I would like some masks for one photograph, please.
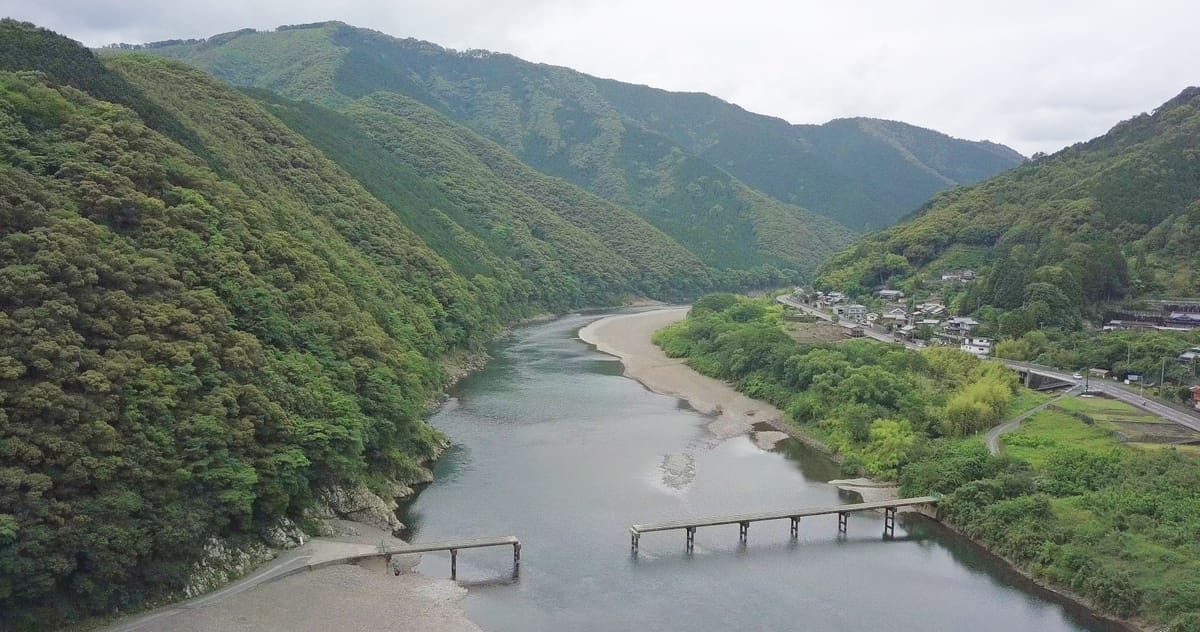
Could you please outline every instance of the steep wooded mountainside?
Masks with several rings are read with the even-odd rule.
[[[634,206],[652,183],[639,183],[630,168],[653,169],[674,148],[728,173],[773,198],[830,217],[855,230],[884,227],[917,207],[938,191],[985,178],[1022,162],[1022,155],[999,144],[954,139],[941,133],[901,123],[872,119],[841,119],[821,125],[792,125],[781,119],[755,114],[704,93],[678,93],[593,77],[564,68],[530,63],[509,55],[477,51],[457,52],[413,39],[402,40],[335,22],[260,33],[249,30],[216,36],[202,42],[176,42],[150,46],[157,53],[186,59],[238,85],[256,85],[300,98],[321,99],[354,98],[381,90],[400,92],[435,107],[505,146],[531,165],[586,186],[621,203]],[[665,200],[658,212],[683,210],[681,200]],[[657,153],[646,156],[646,147],[666,143]]]
[[[821,125],[792,125],[780,119],[754,114],[706,94],[670,92],[608,80],[594,80],[600,92],[621,114],[662,135],[768,195],[830,217],[857,231],[880,229],[919,207],[935,193],[963,184],[971,184],[1021,163],[1025,159],[1012,149],[995,143],[967,141],[901,122],[867,118],[836,119]]]
[[[485,164],[461,148],[480,139],[423,123],[388,128],[393,137],[318,137],[327,154],[288,125],[332,135],[362,131],[347,116],[266,95],[249,96],[187,65],[142,53],[101,60],[76,43],[31,25],[0,20],[0,470],[0,626],[45,629],[82,616],[126,610],[181,591],[213,538],[234,546],[256,544],[285,519],[300,521],[328,489],[358,488],[393,497],[396,483],[416,479],[443,443],[422,416],[447,383],[441,363],[448,354],[478,351],[506,323],[536,313],[612,303],[632,294],[674,298],[713,282],[700,260],[638,217],[556,179],[531,177],[506,153]],[[362,142],[343,168],[336,148]]]
[[[913,290],[947,270],[971,267],[984,273],[981,280],[958,290],[959,307],[968,312],[988,308],[997,309],[1005,332],[1014,336],[1037,326],[1071,326],[1100,302],[1147,295],[1194,296],[1200,293],[1200,88],[1189,88],[1154,111],[1120,123],[1105,135],[1021,166],[979,184],[938,195],[920,212],[899,226],[866,237],[822,266],[820,283],[857,292],[885,284]]]
[[[779,119],[753,114],[708,95],[674,93],[594,78],[568,69],[530,63],[511,56],[473,51],[460,53],[415,40],[402,40],[336,23],[283,28],[271,33],[240,31],[197,42],[167,42],[147,46],[151,52],[185,60],[235,84],[260,87],[291,97],[339,107],[382,91],[409,96],[489,138],[542,172],[562,177],[620,205],[632,208],[713,266],[743,268],[765,263],[797,267],[829,253],[822,243],[837,229],[802,209],[834,219],[853,230],[885,226],[922,204],[932,193],[993,174],[1023,160],[1016,152],[990,143],[972,143],[900,123],[867,119],[837,121],[821,126],[793,126]]]

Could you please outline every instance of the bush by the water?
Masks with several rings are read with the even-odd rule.
[[[748,299],[728,294],[713,294],[697,300],[688,318],[656,334],[655,340],[671,357],[686,357],[689,365],[705,374],[730,381],[749,396],[765,400],[786,411],[793,422],[806,426],[841,454],[873,476],[894,479],[925,441],[942,436],[962,437],[997,423],[1019,386],[1016,376],[1002,367],[989,364],[953,348],[930,348],[915,354],[902,347],[861,339],[835,343],[801,344],[789,337],[782,326],[782,308],[767,299]]]

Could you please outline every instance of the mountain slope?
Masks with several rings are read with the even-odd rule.
[[[789,200],[771,199],[731,175],[725,164],[703,158],[673,138],[634,119],[611,102],[602,88],[606,83],[569,70],[527,63],[506,55],[451,52],[429,44],[393,38],[335,23],[283,29],[272,33],[238,32],[199,42],[151,45],[150,52],[185,60],[234,83],[254,86],[339,108],[382,91],[405,95],[430,107],[500,144],[530,166],[581,186],[621,206],[630,207],[709,263],[722,268],[745,268],[765,263],[803,269],[831,251],[828,244],[844,243],[846,232],[827,220],[799,208]],[[861,189],[861,182],[842,187],[832,167],[818,166],[819,172],[798,165],[781,168],[778,178],[791,184],[812,172],[811,182],[796,184],[803,188],[820,184],[832,192]],[[762,226],[805,226],[805,231],[785,236],[764,234]],[[893,210],[895,215],[911,210],[928,192],[922,189],[911,205]],[[760,173],[760,164],[746,166],[745,173]],[[302,66],[310,69],[302,75],[290,69]],[[746,113],[752,120],[774,120]],[[939,180],[933,191],[948,185]]]
[[[120,55],[101,61],[76,43],[30,25],[0,20],[0,450],[0,626],[45,629],[78,617],[133,608],[182,591],[212,541],[252,551],[287,518],[298,522],[330,490],[349,489],[393,497],[398,484],[424,476],[423,465],[444,443],[422,418],[447,381],[440,364],[447,355],[478,350],[506,323],[534,313],[611,303],[631,293],[669,298],[709,284],[708,272],[697,258],[638,218],[557,180],[531,181],[529,191],[517,190],[471,157],[449,154],[460,142],[449,130],[424,129],[430,143],[406,149],[413,154],[440,151],[441,171],[417,172],[368,136],[350,136],[366,185],[274,115],[277,110],[297,126],[362,131],[345,116],[272,97],[253,98],[183,64],[148,55]],[[454,197],[457,185],[489,194],[481,200]]]
[[[983,279],[960,294],[961,307],[968,312],[985,306],[1012,312],[1003,330],[1016,333],[1040,325],[1069,325],[1081,315],[1095,310],[1099,302],[1151,294],[1196,296],[1200,289],[1200,89],[1189,88],[1154,111],[1121,123],[1102,136],[1024,165],[979,184],[936,196],[922,211],[901,225],[866,237],[822,267],[822,282],[831,286],[868,288],[883,284],[914,288],[947,269],[973,267],[986,272]]]
[[[436,108],[505,146],[531,165],[588,187],[624,205],[636,204],[638,188],[622,178],[621,166],[632,157],[621,152],[626,144],[636,149],[650,135],[718,168],[778,200],[830,217],[855,230],[884,227],[915,208],[936,192],[985,178],[1022,162],[1019,153],[995,143],[964,141],[903,123],[870,119],[841,119],[821,125],[792,125],[780,119],[759,115],[705,94],[672,92],[593,77],[564,68],[529,63],[512,56],[479,51],[455,52],[422,41],[398,39],[337,23],[285,28],[272,33],[241,31],[198,42],[151,45],[153,52],[188,60],[238,85],[254,85],[299,98],[337,101],[385,90],[400,92]]]
[[[880,229],[918,207],[935,193],[962,184],[971,184],[1023,162],[1023,156],[1001,144],[954,139],[938,132],[898,122],[865,118],[839,119],[820,125],[793,125],[776,118],[754,114],[710,96],[696,93],[675,93],[608,80],[595,80],[600,91],[624,116],[667,137],[766,194],[835,219],[855,230]]]

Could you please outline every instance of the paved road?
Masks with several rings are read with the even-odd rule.
[[[1117,383],[1097,379],[1090,380],[1088,386],[1090,392],[1099,392],[1193,430],[1200,431],[1200,413],[1192,412],[1182,407],[1172,406],[1141,395]],[[1037,374],[1071,383],[1077,382],[1069,371],[1029,363],[1003,359],[997,359],[1011,368],[1031,371]],[[833,318],[825,312],[793,300],[787,294],[776,298],[779,303],[801,310],[806,313],[831,322]],[[876,328],[863,326],[864,335],[880,341],[897,344],[895,337]],[[921,348],[912,343],[904,342],[905,347],[914,350]],[[845,327],[850,328],[854,323],[839,322]]]
[[[1081,385],[1075,385],[1057,396],[990,429],[985,436],[986,447],[992,455],[1000,455],[1001,448],[999,440],[1000,436],[1018,428],[1021,422],[1036,413],[1050,406],[1065,397],[1072,395],[1078,390],[1082,390]]]
[[[1093,379],[1088,382],[1088,392],[1099,392],[1156,415],[1164,419],[1200,432],[1200,415],[1140,395],[1116,383],[1099,379]],[[1028,370],[1038,374],[1070,382],[1076,382],[1067,372],[1038,365],[1010,360],[1003,360],[1010,368]]]

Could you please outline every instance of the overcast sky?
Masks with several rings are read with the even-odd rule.
[[[820,123],[836,117],[869,116],[901,120],[969,139],[988,139],[1007,144],[1022,152],[1049,151],[1101,134],[1118,121],[1152,109],[1190,85],[1200,84],[1200,3],[1193,0],[1118,2],[1059,0],[909,0],[828,2],[669,0],[212,0],[197,3],[156,0],[0,0],[0,14],[34,22],[91,45],[201,37],[247,27],[267,29],[282,25],[335,19],[402,37],[416,37],[457,49],[480,48],[511,53],[526,59],[571,67],[591,74],[669,89],[708,92],[756,112],[778,116],[796,123]]]

